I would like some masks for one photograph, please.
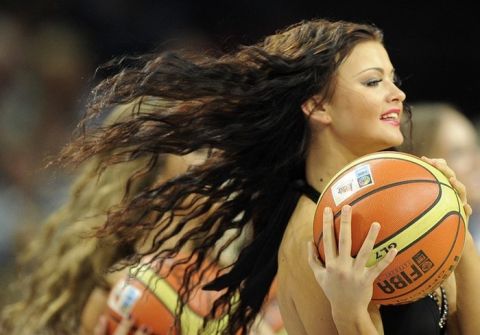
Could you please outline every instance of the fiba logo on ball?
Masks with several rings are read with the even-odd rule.
[[[398,289],[402,289],[412,284],[423,276],[427,272],[434,267],[433,263],[422,250],[412,257],[413,263],[409,262],[398,267],[399,272],[395,271],[387,274],[388,279],[387,279],[382,282],[377,281],[376,285],[384,292],[388,294],[392,293]]]
[[[421,270],[425,273],[431,269],[434,265],[433,263],[421,249],[418,254],[413,257],[413,259],[417,265],[421,268]]]
[[[364,165],[366,166],[361,166],[354,170],[346,174],[341,178],[335,182],[331,189],[336,204],[340,203],[354,194],[359,190],[365,187],[374,183],[371,171],[369,165]]]
[[[107,303],[108,307],[123,317],[128,317],[132,310],[135,304],[141,296],[142,292],[137,288],[127,283],[126,280],[121,280],[113,288],[111,293],[108,298]]]
[[[373,302],[379,304],[400,304],[418,300],[434,290],[455,268],[463,249],[467,225],[465,212],[457,193],[448,180],[439,170],[415,156],[403,153],[386,151],[364,156],[347,165],[332,178],[324,189],[317,205],[313,226],[313,235],[320,258],[324,262],[324,254],[322,238],[323,218],[323,211],[325,207],[333,208],[335,233],[338,242],[340,226],[340,213],[343,206],[349,204],[352,208],[352,257],[357,254],[373,222],[380,222],[381,228],[367,265],[371,266],[383,258],[392,247],[399,251],[393,262],[379,275],[374,284]]]
[[[367,165],[355,170],[355,172],[357,179],[358,184],[360,188],[363,187],[373,184],[373,180],[371,172],[369,166]]]

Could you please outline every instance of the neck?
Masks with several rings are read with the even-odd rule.
[[[309,184],[319,191],[323,192],[324,187],[337,172],[346,165],[362,155],[364,155],[353,151],[348,147],[338,142],[325,140],[327,139],[317,138],[317,140],[313,139],[307,154],[306,165],[306,179]]]

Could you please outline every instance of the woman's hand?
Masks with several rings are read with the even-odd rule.
[[[371,268],[366,266],[381,225],[375,221],[371,226],[369,232],[356,257],[351,257],[351,206],[343,206],[340,222],[339,244],[337,248],[333,224],[334,220],[331,208],[325,208],[323,215],[323,240],[325,255],[325,266],[322,265],[318,258],[316,249],[313,242],[309,242],[308,255],[308,261],[318,283],[331,304],[333,317],[337,313],[362,313],[366,311],[373,295],[373,282],[378,276],[393,260],[397,252],[395,249],[390,249],[386,256]]]
[[[134,328],[134,321],[130,318],[123,318],[117,327],[112,335],[129,335],[131,330],[132,332]],[[98,323],[94,330],[94,335],[107,335],[107,318],[103,314],[100,318]],[[139,327],[132,335],[149,335],[150,331],[145,327]]]
[[[423,156],[422,155],[421,159],[426,162],[435,167],[439,170],[447,177],[454,188],[457,192],[462,203],[468,222],[468,219],[472,213],[472,207],[468,204],[466,188],[464,184],[457,180],[455,172],[448,166],[447,162],[443,159],[437,158],[433,159]]]
[[[466,215],[467,221],[472,213],[472,207],[468,204],[467,193],[465,185],[457,179],[454,171],[447,164],[446,160],[439,158],[434,158],[434,159],[423,156],[422,155],[421,159],[426,162],[432,165],[442,172],[449,180],[452,185],[457,192],[461,201]],[[474,241],[469,230],[467,230],[466,235],[466,245],[471,244],[475,250]]]

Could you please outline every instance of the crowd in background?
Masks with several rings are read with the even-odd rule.
[[[185,44],[193,48],[201,46],[211,47],[204,35],[197,31],[193,33],[182,32],[180,15],[189,15],[180,8],[167,7],[169,12],[159,11],[167,18],[164,29],[154,29],[146,22],[135,31],[129,30],[129,24],[123,24],[132,11],[127,2],[98,2],[86,1],[82,4],[65,5],[61,8],[48,8],[49,2],[43,2],[43,6],[19,8],[12,10],[0,10],[0,265],[0,285],[13,279],[14,257],[18,250],[38,229],[40,222],[66,199],[71,176],[65,170],[45,167],[67,142],[83,112],[90,90],[103,75],[98,67],[111,59],[125,54],[148,51],[157,47],[154,41],[158,41],[160,45],[169,39],[169,47]],[[170,40],[176,27],[178,33],[174,40]],[[0,306],[7,297],[0,295]],[[169,20],[177,21],[176,25],[169,25]],[[143,36],[143,40],[133,36]],[[104,29],[97,29],[103,25]]]
[[[93,60],[85,36],[67,24],[56,22],[45,22],[33,28],[17,17],[0,13],[0,200],[0,260],[3,270],[12,262],[14,251],[20,237],[26,238],[35,231],[35,223],[41,221],[64,197],[68,177],[61,174],[54,175],[54,170],[44,170],[49,155],[54,155],[67,140],[81,111],[81,101],[88,88],[85,78],[93,69]],[[0,276],[9,276],[9,271],[2,270]]]

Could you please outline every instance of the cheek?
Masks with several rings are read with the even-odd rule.
[[[373,95],[369,95],[365,94],[365,95],[358,96],[355,103],[357,104],[357,108],[361,110],[365,116],[371,116],[377,118],[378,118],[380,110],[381,102],[381,101],[377,96]]]
[[[344,103],[347,109],[354,115],[358,116],[360,118],[369,118],[373,116],[377,117],[378,111],[379,101],[377,96],[365,91],[360,92],[358,91],[351,91],[350,95],[344,99]]]
[[[332,111],[332,120],[342,123],[342,127],[352,128],[358,130],[358,125],[370,122],[374,119],[378,119],[381,103],[379,96],[370,91],[357,89],[341,89],[343,90],[337,92],[332,99],[331,103]]]

